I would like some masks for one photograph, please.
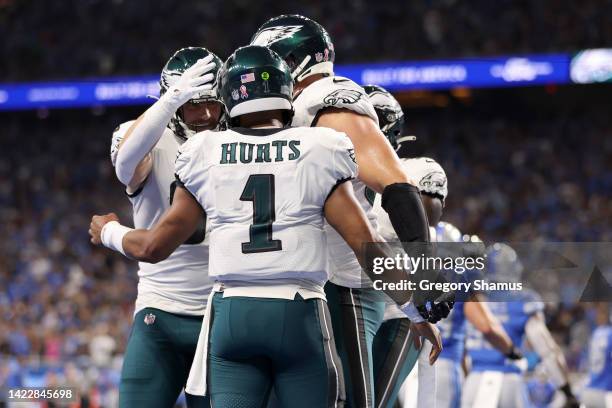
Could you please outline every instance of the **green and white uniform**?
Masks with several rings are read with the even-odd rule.
[[[156,264],[139,262],[139,275],[138,291],[135,308],[135,320],[124,357],[120,387],[120,406],[125,407],[143,406],[154,407],[172,406],[185,385],[195,350],[202,319],[206,308],[206,300],[212,288],[212,282],[208,275],[208,245],[204,238],[204,220],[199,232],[189,239],[189,244],[180,245],[173,254],[165,260]],[[139,189],[127,194],[133,207],[133,220],[135,228],[152,228],[170,205],[171,190],[174,179],[174,163],[179,145],[172,132],[167,128],[159,141],[151,151],[152,168],[147,178]],[[113,134],[111,149],[111,161],[115,164],[119,143],[134,121],[122,123]],[[189,406],[206,406],[205,398],[188,396]]]
[[[205,232],[201,229],[183,245],[179,246],[167,259],[155,264],[139,262],[139,275],[138,294],[136,301],[135,313],[146,307],[157,308],[171,313],[203,316],[206,306],[205,301],[212,287],[212,281],[208,276],[208,239],[204,239]],[[144,183],[137,191],[127,194],[133,207],[133,215],[134,227],[140,229],[152,228],[170,206],[171,198],[171,191],[175,188],[174,165],[179,145],[172,131],[166,129],[158,143],[151,151],[152,169]],[[113,152],[132,122],[126,122],[113,134]]]
[[[326,224],[329,258],[330,282],[326,287],[338,351],[343,363],[347,388],[347,404],[352,407],[374,407],[374,391],[372,349],[372,343],[375,335],[383,321],[384,309],[384,302],[380,294],[372,289],[370,280],[362,274],[361,267],[354,253],[338,233]],[[371,118],[378,124],[376,112],[364,90],[354,82],[346,78],[331,76],[315,81],[305,88],[294,100],[295,115],[292,124],[296,126],[316,126],[319,116],[328,108],[346,109]],[[356,196],[372,225],[376,228],[376,218],[372,211],[372,206],[367,196],[365,184],[358,178],[352,181]]]
[[[201,368],[191,372],[188,389],[199,394],[208,391],[214,407],[262,406],[272,386],[281,405],[295,407],[333,407],[344,399],[340,363],[336,356],[323,287],[328,278],[323,209],[326,200],[337,184],[355,177],[357,169],[351,142],[345,135],[329,129],[287,128],[250,129],[233,128],[222,132],[204,132],[196,135],[182,146],[176,164],[176,174],[180,184],[192,194],[205,210],[210,228],[210,274],[217,282],[208,325],[204,325],[195,367],[200,364]]]
[[[390,408],[395,406],[400,388],[419,360],[419,380],[428,379],[435,383],[435,371],[428,363],[424,365],[420,362],[426,355],[419,358],[420,350],[415,348],[412,338],[415,334],[410,330],[410,321],[402,310],[394,302],[389,302],[386,307],[384,318],[384,322],[376,336],[374,343],[375,377],[376,381],[376,406],[380,408]],[[425,157],[400,159],[401,167],[407,175],[417,182],[417,187],[421,192],[438,195],[443,198],[447,197],[447,179],[444,170],[435,160]],[[378,221],[378,232],[386,241],[399,241],[387,213],[381,206],[381,196],[377,194],[374,201],[373,211]],[[417,406],[435,406],[432,393],[424,393],[419,390]],[[430,235],[432,243],[436,241],[436,228],[430,227]]]
[[[327,108],[337,108],[348,109],[357,113],[368,116],[377,122],[377,116],[367,96],[361,87],[349,79],[341,77],[327,77],[314,82],[305,88],[294,101],[295,115],[292,122],[292,126],[315,126],[319,116]],[[326,230],[328,242],[331,276],[330,281],[337,285],[352,288],[361,288],[365,285],[370,285],[369,280],[362,279],[361,267],[353,251],[339,234],[330,226],[326,224]],[[365,184],[358,178],[352,181],[356,197],[368,217],[371,224],[376,228],[376,217],[372,212],[372,206],[367,197]]]

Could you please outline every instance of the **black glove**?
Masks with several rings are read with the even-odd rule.
[[[450,292],[440,295],[435,301],[429,301],[425,304],[417,305],[416,307],[422,317],[430,323],[436,323],[445,318],[449,315],[454,305],[454,293]],[[426,306],[429,305],[429,308]]]
[[[432,323],[436,323],[441,320],[447,317],[450,313],[454,305],[455,301],[455,296],[454,292],[451,292],[442,294],[439,298],[432,302],[431,302],[429,322]]]
[[[577,399],[574,395],[569,384],[566,384],[559,388],[559,390],[565,395],[566,399],[564,406],[564,408],[580,408],[580,404]]]
[[[523,356],[520,350],[514,345],[513,345],[511,349],[508,353],[505,354],[505,357],[511,360],[519,360],[523,358]]]

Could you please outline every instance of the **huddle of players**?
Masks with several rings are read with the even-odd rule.
[[[446,193],[446,178],[439,164],[424,158],[399,161],[378,127],[394,142],[401,129],[402,110],[390,94],[378,87],[361,88],[348,79],[333,76],[334,49],[327,33],[318,23],[300,16],[280,16],[261,26],[249,45],[238,50],[224,63],[204,48],[180,49],[168,62],[161,76],[162,97],[137,120],[121,125],[114,134],[111,153],[116,172],[134,206],[135,231],[119,224],[114,215],[94,217],[91,227],[93,240],[141,261],[134,325],[125,356],[120,387],[120,406],[171,406],[186,384],[188,406],[266,406],[271,388],[280,406],[334,406],[375,407],[394,406],[401,384],[419,356],[419,334],[434,343],[429,359],[433,363],[441,349],[439,334],[429,322],[448,314],[448,304],[435,304],[433,315],[418,312],[409,301],[410,293],[390,294],[401,308],[388,304],[370,288],[364,287],[359,260],[363,242],[378,241],[377,221],[383,220],[379,233],[389,232],[403,241],[425,241],[428,237],[418,221],[425,218],[419,194],[406,182],[409,176],[419,184],[432,228],[437,226]],[[501,337],[498,347],[511,358],[520,357],[501,329],[490,329],[488,340]],[[445,343],[464,333],[461,310],[454,310]],[[436,392],[422,393],[421,406],[433,406],[427,401],[457,388],[441,385]],[[456,392],[445,402],[439,399],[438,406],[458,406],[460,398]],[[456,349],[448,358],[454,373],[459,366]],[[446,377],[433,373],[436,383]]]
[[[362,290],[361,266],[357,260],[363,243],[379,240],[361,204],[367,200],[346,183],[357,175],[356,161],[360,162],[358,189],[362,180],[382,195],[399,236],[406,241],[427,241],[428,228],[419,195],[397,163],[396,156],[378,127],[376,114],[361,88],[347,79],[333,78],[333,46],[326,32],[316,23],[300,16],[286,16],[267,22],[253,42],[294,42],[282,58],[268,48],[255,45],[238,49],[220,69],[207,50],[193,61],[192,50],[181,50],[168,64],[162,76],[163,96],[133,124],[118,128],[113,143],[117,176],[126,186],[136,212],[147,212],[147,217],[135,217],[135,231],[120,225],[114,215],[94,217],[91,227],[93,240],[153,266],[141,269],[135,324],[127,348],[120,388],[120,405],[170,405],[188,375],[189,361],[194,360],[186,389],[192,404],[208,402],[191,396],[209,394],[214,406],[263,405],[273,384],[277,401],[284,406],[329,406],[345,401],[343,371],[335,350],[357,359],[355,388],[367,388],[355,393],[372,405],[371,335],[364,345],[365,325],[374,334],[377,322],[363,319],[370,311],[384,313],[384,302],[369,289]],[[163,262],[180,264],[201,257],[209,238],[208,275],[215,280],[199,336],[190,323],[203,313],[193,309],[191,316],[167,306],[175,300],[183,300],[196,290],[189,275]],[[216,99],[205,94],[217,87],[230,130],[195,135],[181,146],[175,168],[167,160],[179,150],[174,138],[214,126]],[[411,293],[394,293],[395,300],[411,315],[422,335],[435,343],[432,359],[441,348],[438,334],[409,301]],[[323,287],[330,274],[327,253],[333,246],[332,257],[346,257],[333,275],[345,284],[329,291],[338,297],[338,314],[329,317]],[[346,336],[342,349],[333,339],[333,324],[347,325],[356,335]],[[317,128],[284,128],[292,121],[317,122]],[[298,92],[303,103],[317,101],[320,112],[293,103]],[[174,249],[189,246],[198,247],[178,261]],[[331,126],[347,129],[353,140],[331,130]],[[279,339],[278,347],[263,356],[273,338]],[[185,326],[185,334],[177,337],[176,326]],[[143,392],[143,382],[152,388],[156,392]],[[151,384],[167,382],[171,385],[153,388]],[[200,104],[207,114],[195,113]],[[396,279],[404,278],[404,271],[397,271]],[[199,262],[200,276],[206,271]]]

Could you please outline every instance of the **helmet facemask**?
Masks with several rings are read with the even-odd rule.
[[[404,116],[402,112],[389,109],[381,109],[375,108],[380,125],[380,129],[387,138],[394,149],[397,150],[399,147],[398,139],[402,133],[404,121]]]
[[[189,138],[199,132],[210,130],[217,131],[226,129],[226,116],[224,106],[219,100],[207,98],[209,99],[192,99],[178,109],[173,116],[168,125],[168,126],[173,132],[180,143],[184,142]],[[209,123],[187,122],[185,119],[185,105],[190,104],[198,105],[212,102],[218,104],[220,107],[218,118],[215,122],[215,126],[211,127]]]
[[[400,143],[408,140],[412,141],[416,139],[414,136],[402,136],[404,121],[404,115],[401,106],[394,96],[385,89],[377,85],[364,85],[363,87],[369,97],[376,112],[378,118],[380,129],[387,138],[392,146],[397,152],[400,148]]]

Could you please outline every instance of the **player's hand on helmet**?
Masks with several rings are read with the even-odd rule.
[[[170,86],[160,99],[168,102],[173,108],[177,109],[189,100],[194,98],[200,93],[212,89],[215,76],[211,71],[217,66],[213,60],[213,55],[209,54],[184,71],[174,85]]]
[[[101,245],[101,233],[103,228],[108,222],[115,221],[119,221],[118,216],[114,213],[110,213],[105,215],[93,215],[89,228],[90,242],[96,245]]]
[[[432,349],[429,356],[429,362],[432,366],[438,358],[442,350],[442,341],[439,329],[434,325],[428,322],[424,321],[419,323],[411,323],[414,330],[417,335],[423,337],[429,341],[432,345]],[[420,343],[415,342],[415,347],[417,344],[420,349]]]

